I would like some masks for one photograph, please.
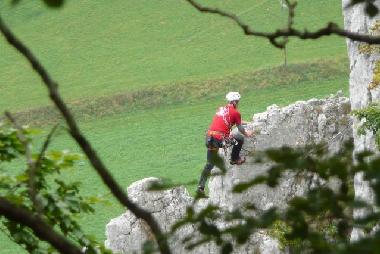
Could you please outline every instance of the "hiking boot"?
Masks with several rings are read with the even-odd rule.
[[[230,164],[233,165],[241,165],[246,161],[245,157],[241,158],[241,157],[237,160],[232,161],[234,160],[230,160]]]

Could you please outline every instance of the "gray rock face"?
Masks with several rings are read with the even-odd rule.
[[[350,62],[350,94],[351,106],[353,110],[360,109],[367,107],[369,103],[380,100],[380,86],[374,87],[370,85],[373,80],[374,69],[376,62],[380,60],[380,54],[375,50],[371,50],[371,47],[367,46],[368,52],[364,52],[359,48],[366,44],[347,40],[348,54]],[[352,8],[344,8],[349,4],[350,0],[343,0],[343,7],[345,29],[353,32],[366,33],[374,33],[376,34],[380,31],[371,31],[376,21],[380,19],[380,16],[370,18],[365,15],[364,5],[357,5]],[[372,132],[365,135],[358,135],[357,130],[360,123],[355,119],[353,126],[353,132],[355,151],[358,152],[366,149],[376,151],[375,140]],[[357,174],[354,180],[355,198],[371,202],[373,199],[373,193],[369,187],[368,183],[362,180],[362,174]],[[352,240],[358,239],[363,233],[358,230],[353,230],[352,236]],[[360,217],[366,214],[366,210],[354,210],[354,217]],[[380,5],[378,0],[373,2],[379,9]]]
[[[159,179],[153,177],[140,180],[132,184],[128,189],[129,196],[138,204],[142,207],[152,212],[157,221],[159,222],[162,229],[167,232],[173,224],[185,214],[186,207],[190,206],[193,201],[184,187],[178,187],[165,191],[151,192],[147,191],[151,184]],[[115,253],[141,253],[142,244],[147,240],[154,240],[153,236],[145,223],[135,217],[131,212],[127,212],[118,217],[111,220],[106,226],[106,237],[105,246]],[[237,253],[248,254],[252,253],[252,249],[257,250],[262,254],[280,254],[280,246],[277,240],[270,237],[263,231],[259,231],[252,235],[247,245],[241,246],[237,246]],[[181,244],[181,240],[195,231],[191,225],[182,228],[173,236],[168,240],[174,253],[192,254],[207,253],[215,254],[220,253],[219,247],[210,243],[202,245],[192,250],[188,250]],[[198,211],[205,207],[210,201],[202,199],[194,206]],[[221,224],[218,226],[222,227],[225,225]]]
[[[150,211],[159,223],[163,230],[167,232],[173,224],[176,221],[184,215],[187,207],[191,204],[193,200],[183,186],[164,191],[148,191],[148,188],[155,182],[160,180],[152,177],[143,179],[134,183],[128,187],[128,194],[131,199],[141,207]],[[106,226],[106,233],[107,239],[105,243],[106,247],[117,253],[130,253],[135,251],[139,254],[142,244],[147,240],[154,240],[153,236],[148,227],[144,222],[138,219],[129,211],[118,217],[111,220]],[[179,242],[174,239],[172,246],[173,249],[180,249]],[[188,228],[187,231],[191,232]]]
[[[270,148],[278,148],[285,145],[291,147],[302,146],[309,144],[324,142],[327,144],[331,152],[335,151],[348,139],[352,137],[351,119],[349,115],[350,110],[350,106],[348,98],[342,97],[339,95],[323,100],[313,99],[306,102],[302,101],[280,109],[277,105],[268,107],[266,112],[254,115],[252,122],[249,127],[261,131],[252,141],[247,140],[243,147],[244,151],[247,155],[251,152],[263,150]],[[253,188],[242,194],[231,193],[232,187],[242,181],[246,181],[260,175],[265,174],[270,165],[256,164],[248,157],[247,162],[241,166],[231,167],[224,176],[218,176],[211,178],[209,186],[211,201],[230,209],[241,205],[247,202],[253,202],[259,211],[264,211],[273,206],[280,208],[284,208],[287,201],[295,196],[301,195],[311,187],[315,180],[313,175],[296,175],[293,173],[286,173],[279,185],[275,188],[271,188],[263,185]]]
[[[268,108],[266,112],[255,115],[248,127],[260,131],[254,140],[249,140],[244,144],[243,151],[247,155],[255,151],[278,147],[285,145],[294,147],[325,141],[331,152],[335,151],[343,142],[352,136],[349,100],[338,95],[322,100],[314,99],[307,101],[298,102],[287,107],[281,108],[275,105]],[[269,165],[254,164],[248,156],[247,162],[241,166],[228,168],[227,174],[223,176],[215,176],[210,179],[209,186],[209,199],[202,199],[201,203],[196,204],[196,208],[200,209],[208,204],[217,204],[229,210],[239,206],[248,201],[252,202],[260,211],[264,211],[274,206],[284,208],[288,200],[297,195],[301,195],[314,186],[317,180],[313,175],[296,175],[289,173],[284,176],[279,186],[274,189],[264,186],[257,186],[243,194],[232,194],[231,189],[234,184],[251,179],[266,172]],[[152,178],[147,178],[132,184],[128,189],[129,196],[139,205],[152,212],[164,231],[168,231],[175,221],[185,214],[186,208],[194,201],[183,187],[178,187],[170,190],[157,192],[146,192],[148,186],[158,179]],[[117,253],[130,253],[134,251],[139,252],[142,243],[152,236],[146,226],[128,211],[119,217],[111,220],[106,227],[106,246]],[[283,253],[277,240],[272,238],[264,231],[259,231],[252,235],[248,243],[242,246],[236,246],[235,253],[265,253],[270,254]],[[213,244],[203,245],[192,251],[186,250],[179,240],[194,232],[194,228],[190,225],[184,228],[169,240],[174,253],[219,253],[219,248]],[[220,227],[225,226],[221,222]]]

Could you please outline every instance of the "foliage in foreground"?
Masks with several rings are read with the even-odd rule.
[[[189,249],[208,242],[213,242],[220,247],[220,253],[232,253],[235,246],[246,243],[254,232],[261,229],[266,229],[270,232],[275,232],[272,236],[279,237],[281,243],[293,253],[378,253],[380,240],[380,230],[374,227],[380,219],[380,213],[371,208],[380,206],[380,158],[367,151],[354,155],[352,141],[346,144],[339,153],[331,155],[323,144],[294,149],[287,147],[267,151],[257,156],[257,163],[272,162],[273,164],[267,174],[258,177],[248,182],[238,184],[234,188],[234,192],[241,193],[258,184],[266,184],[271,187],[277,186],[282,175],[287,171],[292,171],[298,174],[312,174],[317,176],[323,183],[308,191],[304,197],[295,197],[288,202],[288,207],[284,210],[280,210],[274,207],[259,215],[255,215],[255,208],[253,204],[249,203],[232,211],[226,211],[214,205],[210,205],[198,213],[193,207],[188,208],[186,217],[177,223],[173,228],[173,232],[188,224],[196,225],[196,233],[184,242]],[[364,179],[369,182],[376,195],[375,205],[354,199],[352,188],[352,180],[355,174],[360,172],[364,173]],[[359,228],[370,234],[357,242],[350,242],[351,229]],[[353,218],[352,213],[353,209],[368,209],[369,213],[365,217]],[[339,189],[334,189],[325,183],[333,179],[339,179]],[[222,222],[227,226],[222,228],[218,226]]]
[[[80,246],[87,248],[87,253],[97,253],[104,252],[104,248],[92,238],[84,233],[77,221],[78,215],[85,213],[93,213],[94,211],[92,204],[98,200],[95,198],[81,196],[79,192],[80,182],[68,182],[60,180],[60,173],[74,166],[74,163],[80,158],[79,154],[71,153],[67,151],[45,151],[43,148],[40,153],[34,154],[28,154],[27,150],[31,150],[31,138],[32,130],[26,127],[19,129],[2,125],[0,128],[0,196],[10,201],[17,206],[25,209],[36,216],[40,216],[49,224],[60,231],[66,238]],[[9,220],[0,216],[0,226],[2,231],[12,240],[23,247],[30,253],[52,253],[56,251],[47,244],[41,242],[35,235],[31,229],[17,222]],[[14,171],[7,169],[8,163],[24,157],[27,161],[27,168]],[[35,163],[35,168],[31,167],[31,162]],[[44,144],[48,145],[48,141]]]
[[[276,187],[285,171],[293,171],[299,174],[315,174],[325,183],[331,179],[340,179],[339,188],[334,190],[325,184],[321,184],[308,192],[305,197],[296,197],[288,202],[288,206],[284,211],[273,208],[257,216],[254,205],[249,203],[232,211],[226,211],[216,205],[210,205],[200,211],[196,211],[193,206],[188,208],[186,216],[175,224],[169,234],[173,234],[180,228],[188,224],[194,225],[196,229],[192,237],[188,237],[184,242],[188,249],[192,249],[201,244],[213,242],[220,247],[221,253],[231,253],[237,245],[245,244],[253,233],[266,228],[274,237],[278,237],[283,245],[294,253],[300,252],[315,253],[351,253],[356,252],[375,253],[379,244],[380,232],[373,228],[380,219],[380,213],[374,209],[364,218],[352,218],[352,210],[360,208],[372,208],[372,205],[353,199],[352,186],[353,175],[363,171],[364,179],[369,181],[376,195],[375,206],[380,207],[380,176],[379,172],[380,158],[374,156],[369,152],[363,152],[354,156],[352,142],[348,142],[338,154],[330,155],[324,144],[295,149],[287,147],[270,150],[256,156],[256,163],[272,162],[273,165],[266,174],[247,182],[234,186],[234,192],[241,193],[258,184],[266,184],[271,187]],[[105,249],[82,231],[76,220],[78,213],[92,213],[91,200],[79,195],[79,183],[69,183],[59,180],[60,171],[72,167],[79,156],[65,151],[48,151],[33,155],[33,160],[38,162],[38,168],[35,172],[35,201],[31,193],[30,176],[30,168],[16,172],[10,172],[3,167],[9,162],[18,158],[27,157],[26,148],[20,135],[25,135],[30,146],[31,131],[27,127],[20,130],[3,125],[0,130],[0,158],[2,167],[0,177],[0,195],[13,203],[43,217],[46,221],[79,246],[84,246],[88,248],[86,253],[106,253]],[[51,253],[55,250],[47,244],[43,243],[34,235],[32,230],[22,224],[2,218],[1,220],[2,230],[8,234],[11,239],[22,246],[30,253]],[[371,234],[355,243],[350,243],[350,233],[353,227],[360,228]],[[157,251],[152,244],[145,244],[144,253],[150,253]],[[218,226],[221,222],[226,226],[222,228]],[[353,164],[354,159],[358,162]]]
[[[379,133],[380,127],[380,104],[378,103],[372,103],[367,107],[363,109],[353,111],[353,113],[358,119],[362,121],[362,123],[358,130],[358,134],[363,135],[365,135],[367,130],[368,131],[372,132],[375,136],[375,140],[376,144],[380,150],[380,131]]]

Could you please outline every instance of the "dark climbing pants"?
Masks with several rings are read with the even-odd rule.
[[[233,146],[231,154],[231,161],[236,161],[240,159],[240,152],[242,148],[244,141],[244,137],[241,135],[235,135],[234,138],[236,142],[235,143]]]
[[[198,185],[199,187],[204,189],[207,181],[214,166],[218,166],[220,164],[218,163],[223,163],[223,159],[218,155],[218,152],[219,148],[222,148],[223,144],[221,140],[216,139],[212,137],[206,137],[207,157],[207,162],[201,174],[201,176]],[[242,146],[244,142],[244,137],[241,135],[234,135],[234,139],[236,140],[235,144],[233,146],[231,154],[231,160],[234,161],[238,160],[240,158],[239,156]]]

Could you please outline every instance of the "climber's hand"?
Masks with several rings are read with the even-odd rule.
[[[245,136],[249,138],[254,136],[254,131],[250,130],[246,130],[245,133],[246,135]]]

